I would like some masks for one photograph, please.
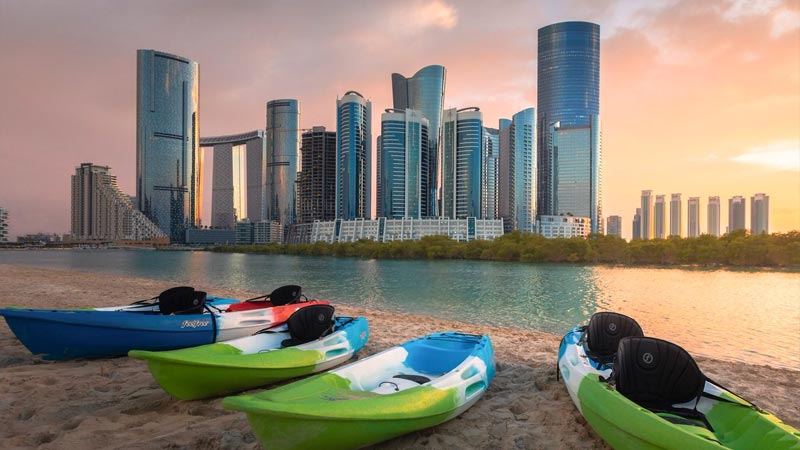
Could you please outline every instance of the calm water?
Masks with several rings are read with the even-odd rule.
[[[281,284],[300,284],[308,296],[350,305],[433,316],[467,322],[543,331],[561,335],[573,326],[586,323],[593,312],[604,310],[620,312],[635,317],[648,335],[668,339],[695,353],[719,358],[800,369],[800,274],[793,273],[602,267],[461,261],[403,261],[232,254],[217,254],[206,252],[160,252],[141,250],[57,250],[53,251],[0,251],[0,262],[70,270],[111,273],[266,292]]]

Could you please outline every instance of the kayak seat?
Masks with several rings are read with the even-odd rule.
[[[288,319],[286,324],[291,337],[282,342],[282,347],[289,347],[298,345],[313,341],[329,334],[333,331],[333,325],[334,307],[330,305],[311,305],[299,309],[292,314]]]
[[[380,394],[389,394],[421,385],[429,382],[432,380],[426,376],[407,374],[397,374],[389,379],[378,384],[378,386],[372,392]]]
[[[669,411],[677,404],[681,404],[697,399],[703,392],[706,379],[694,360],[688,352],[676,344],[660,339],[644,337],[627,337],[620,340],[611,376],[618,392],[632,401],[647,408],[660,411]]]
[[[159,310],[162,314],[167,315],[199,314],[203,311],[207,294],[202,291],[196,291],[193,287],[181,286],[166,290],[157,297],[158,299]]]
[[[586,331],[586,352],[588,356],[599,363],[604,364],[612,362],[617,351],[620,340],[626,337],[640,337],[644,336],[642,329],[634,319],[621,314],[610,312],[600,312],[594,314],[591,318]]]
[[[276,288],[266,298],[275,306],[280,306],[297,302],[301,298],[302,292],[301,286],[297,285],[287,285]]]

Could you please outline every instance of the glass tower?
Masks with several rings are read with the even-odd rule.
[[[279,99],[267,102],[266,135],[266,178],[265,187],[266,209],[266,219],[279,222],[284,226],[294,224],[296,220],[296,180],[298,169],[298,158],[300,139],[300,132],[299,121],[300,113],[298,101],[293,99]]]
[[[514,194],[509,198],[512,220],[515,229],[532,232],[536,215],[536,181],[535,177],[536,171],[535,165],[537,151],[536,142],[536,112],[534,108],[527,108],[512,116],[509,132],[510,136],[510,146],[509,150],[511,154],[509,172],[514,174],[509,177],[512,187],[508,190]]]
[[[443,115],[443,126],[441,152],[442,156],[442,217],[455,218],[480,217],[481,211],[482,185],[482,138],[483,124],[482,113],[475,107],[459,109],[447,109]]]
[[[302,134],[301,158],[302,170],[298,175],[298,196],[297,200],[298,218],[298,223],[310,223],[317,220],[324,221],[330,221],[335,219],[336,205],[336,165],[337,133],[328,131],[323,126],[316,126]]]
[[[691,238],[700,236],[700,197],[689,197],[688,201],[687,216],[687,235]]]
[[[551,138],[549,132],[553,123],[560,122],[561,127],[589,126],[593,116],[599,115],[600,25],[586,22],[561,22],[538,29],[537,100],[538,116],[537,121],[538,149],[546,149]],[[541,215],[551,215],[556,214],[553,178],[556,172],[554,166],[553,155],[549,152],[538,152],[538,174],[537,212]],[[600,223],[592,216],[592,231],[596,232]]]
[[[381,159],[379,181],[381,185],[381,214],[389,218],[409,218],[418,219],[422,217],[423,206],[422,202],[424,187],[422,182],[423,176],[422,155],[428,151],[429,137],[428,121],[420,111],[408,109],[404,110],[388,109],[381,115],[381,144],[380,155]]]
[[[769,196],[763,193],[758,193],[751,197],[751,234],[769,234]]]
[[[739,229],[745,230],[746,228],[745,224],[746,208],[745,200],[743,196],[734,196],[728,200],[728,216],[729,214],[727,234]]]
[[[397,73],[392,74],[392,84],[394,109],[404,110],[409,109],[420,111],[429,122],[429,138],[428,149],[421,157],[421,163],[424,176],[421,182],[423,187],[422,212],[422,217],[432,217],[438,215],[437,192],[439,185],[439,143],[441,135],[441,123],[444,103],[446,71],[443,66],[433,65],[421,68],[414,76],[409,78]]]
[[[669,211],[670,221],[669,236],[675,236],[682,237],[682,204],[681,193],[676,194],[671,194],[670,206]]]
[[[651,190],[643,190],[641,194],[640,232],[640,238],[646,240],[653,239],[654,235],[654,226],[653,222],[654,216],[653,196]]]
[[[341,99],[337,99],[337,130],[338,134],[336,149],[336,208],[335,217],[347,220],[371,217],[371,102],[367,101],[362,95],[354,91],[348,91]]]
[[[498,216],[498,167],[500,150],[499,137],[499,129],[483,127],[481,174],[481,213],[480,217],[484,219],[496,219]]]
[[[707,233],[714,236],[720,236],[721,224],[721,215],[720,200],[719,196],[708,196],[707,215]]]
[[[199,147],[199,71],[197,63],[179,56],[152,50],[137,50],[137,144],[136,191],[137,207],[174,242],[184,242],[186,228],[197,226],[201,216],[202,194],[202,154]]]

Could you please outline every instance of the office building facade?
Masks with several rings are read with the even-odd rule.
[[[424,174],[422,182],[423,190],[421,211],[424,217],[433,217],[438,216],[438,209],[437,192],[440,185],[438,164],[439,160],[439,142],[441,135],[441,126],[445,93],[446,69],[441,65],[431,65],[422,68],[413,76],[409,78],[397,73],[392,73],[393,108],[397,110],[404,110],[409,109],[419,111],[428,121],[428,140],[426,152],[422,155],[420,163]]]
[[[554,238],[570,238],[579,237],[584,238],[588,236],[591,231],[590,217],[578,217],[570,215],[560,215],[556,216],[548,215],[538,215],[536,221],[535,232],[549,239]]]
[[[200,224],[202,201],[202,153],[199,146],[199,69],[197,63],[183,57],[153,50],[137,50],[137,154],[136,189],[137,207],[174,242],[182,242],[185,237],[185,229]]]
[[[653,205],[653,196],[651,190],[643,190],[641,194],[641,211],[640,215],[641,219],[640,224],[641,225],[640,234],[641,239],[648,240],[654,238],[654,227],[653,220],[654,216]]]
[[[745,219],[746,215],[746,207],[745,198],[742,196],[734,196],[728,200],[728,222],[727,233],[730,233],[736,230],[742,230],[746,229]]]
[[[653,209],[653,237],[656,239],[666,239],[666,203],[664,195],[655,195],[655,203]]]
[[[133,205],[129,196],[122,192],[117,185],[116,177],[110,174],[110,167],[84,163],[76,168],[71,178],[71,236],[76,240],[131,241],[156,241],[167,244],[169,238],[167,234]],[[181,241],[186,238],[182,234]]]
[[[328,131],[323,126],[314,126],[312,130],[303,133],[301,150],[302,170],[298,175],[297,181],[298,185],[297,192],[298,223],[308,223],[317,220],[334,220],[336,216],[337,150],[337,133]]]
[[[285,225],[296,223],[296,186],[298,167],[298,157],[300,141],[300,111],[299,102],[294,99],[279,99],[267,102],[266,125],[266,178],[265,182],[266,212],[266,220],[279,222]]]
[[[707,233],[714,236],[719,237],[721,230],[721,215],[720,200],[719,196],[708,196],[707,215]]]
[[[538,30],[537,83],[537,146],[540,151],[537,156],[537,212],[542,215],[556,215],[555,196],[552,191],[557,186],[553,179],[557,171],[553,153],[541,150],[548,148],[548,144],[551,139],[550,132],[552,124],[559,123],[561,127],[584,127],[590,125],[592,116],[599,116],[600,36],[600,27],[596,24],[585,22],[563,22],[549,25]],[[595,221],[595,228],[602,227],[600,222]]]
[[[669,236],[673,236],[682,237],[682,206],[681,193],[671,194],[671,197],[669,211],[670,222],[669,229]]]
[[[442,164],[441,217],[453,218],[481,217],[482,185],[482,172],[483,122],[482,114],[477,107],[459,109],[449,109],[444,111],[442,122],[442,137],[440,149],[442,157]]]
[[[481,212],[480,217],[484,219],[497,219],[499,216],[498,203],[499,199],[498,194],[498,176],[500,148],[499,137],[499,129],[483,127],[483,133],[481,159]]]
[[[687,205],[687,236],[691,238],[700,236],[700,197],[689,197]]]
[[[616,236],[622,238],[622,217],[617,215],[612,215],[607,218],[606,234]]]
[[[536,170],[535,166],[536,158],[536,113],[534,108],[528,108],[516,113],[506,125],[501,119],[500,138],[500,204],[501,216],[505,221],[509,221],[508,230],[519,230],[532,232],[535,226],[536,210]]]
[[[230,135],[200,138],[200,148],[211,148],[213,164],[211,214],[211,227],[219,229],[235,229],[236,223],[244,219],[261,220],[265,212],[266,200],[264,196],[265,184],[264,185],[266,142],[264,129]]]
[[[383,217],[373,220],[367,220],[359,219],[347,221],[339,219],[332,221],[324,222],[318,221],[313,223],[294,225],[286,234],[292,238],[291,243],[338,242],[355,242],[362,239],[367,239],[379,242],[418,240],[427,236],[445,236],[456,241],[465,242],[476,240],[490,240],[503,235],[502,220],[494,220],[471,218],[462,219],[434,218],[421,219],[401,218],[395,219]]]
[[[636,208],[636,210],[632,222],[632,239],[642,239],[642,208]]]
[[[750,232],[755,235],[760,234],[769,234],[769,196],[763,193],[758,193],[751,197],[751,225]]]
[[[371,131],[371,102],[367,101],[360,93],[353,91],[348,91],[341,99],[337,99],[337,125],[336,170],[335,217],[350,220],[358,218],[371,218],[371,162],[372,158]]]
[[[599,116],[592,115],[587,126],[563,126],[558,122],[551,124],[547,132],[549,137],[546,149],[539,149],[551,155],[544,159],[550,162],[552,171],[548,176],[551,184],[544,187],[551,196],[546,200],[555,215],[571,215],[591,218],[593,233],[603,233],[602,218],[601,149],[601,140]]]
[[[426,175],[422,162],[423,157],[428,151],[428,119],[419,111],[408,109],[404,110],[388,109],[381,115],[381,172],[379,177],[381,185],[381,212],[384,217],[393,218],[406,218],[419,219],[424,217],[425,210],[426,186],[424,182]]]

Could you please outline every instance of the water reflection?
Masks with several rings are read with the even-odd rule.
[[[559,334],[573,326],[586,323],[595,311],[616,311],[635,317],[648,335],[669,339],[697,354],[800,368],[800,275],[787,273],[713,271],[526,264],[470,261],[403,261],[225,254],[201,252],[99,251],[26,251],[0,252],[0,262],[75,270],[107,272],[127,275],[171,280],[181,284],[208,284],[263,293],[283,284],[300,284],[308,296],[356,306],[425,315],[474,323],[538,330]]]

